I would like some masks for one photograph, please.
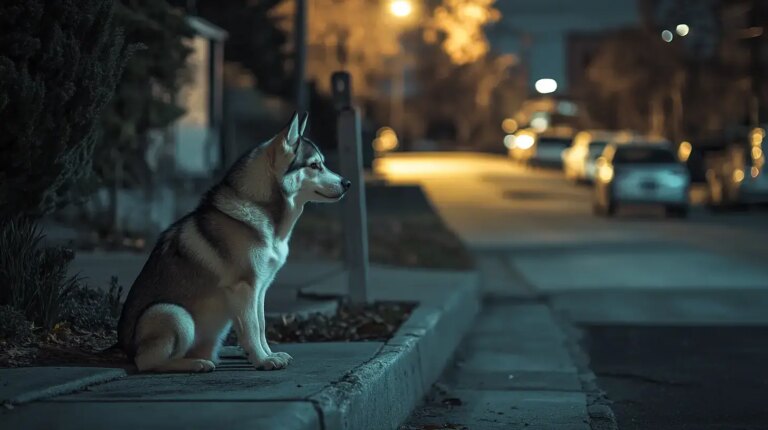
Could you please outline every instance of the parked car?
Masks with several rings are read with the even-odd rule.
[[[720,209],[738,205],[754,203],[768,203],[768,177],[765,171],[765,152],[768,148],[765,128],[755,128],[741,138],[736,139],[725,145],[721,150],[708,152],[705,160],[707,185],[710,205],[714,208]]]
[[[602,131],[593,130],[580,132],[574,138],[572,146],[563,152],[562,156],[564,173],[567,178],[576,182],[591,182],[594,180],[596,171],[596,161],[600,156],[607,145],[611,142],[617,142],[627,140],[631,134],[624,132]]]
[[[650,145],[646,142],[628,142],[621,144],[612,143],[608,145],[597,162],[597,172],[595,178],[594,209],[596,214],[613,216],[620,205],[631,204],[659,204],[664,206],[668,216],[686,218],[689,208],[690,175],[686,167],[679,162],[671,145],[665,144]]]
[[[509,156],[514,160],[527,165],[549,167],[562,167],[562,152],[569,147],[573,141],[573,128],[560,126],[562,127],[553,127],[553,128],[544,132],[538,132],[529,128],[519,130],[515,135],[507,136],[505,143],[509,150]]]
[[[538,135],[532,149],[532,154],[528,162],[533,165],[547,167],[562,167],[563,161],[563,152],[571,146],[573,138],[568,136],[552,135]]]

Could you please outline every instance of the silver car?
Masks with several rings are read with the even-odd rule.
[[[595,188],[594,205],[595,213],[603,215],[613,215],[621,204],[663,204],[668,215],[682,218],[687,216],[689,207],[689,199],[690,177],[687,168],[678,161],[671,145],[663,144],[631,143],[609,144],[597,162],[597,171],[595,177]]]

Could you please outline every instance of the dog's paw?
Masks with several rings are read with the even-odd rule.
[[[292,362],[293,358],[291,355],[285,352],[274,352],[269,355],[271,356],[276,356],[287,361],[288,363]]]
[[[279,353],[275,354],[269,355],[262,359],[254,359],[253,364],[257,370],[278,370],[287,367],[291,359],[290,355],[283,353]]]
[[[194,372],[203,373],[211,372],[215,369],[215,365],[212,361],[203,359],[196,359],[193,364],[192,368]]]

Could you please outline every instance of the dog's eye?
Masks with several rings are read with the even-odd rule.
[[[314,162],[309,165],[309,166],[311,169],[320,170],[320,164],[318,162]]]

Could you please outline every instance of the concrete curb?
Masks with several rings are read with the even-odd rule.
[[[6,405],[19,405],[81,390],[93,385],[103,383],[124,377],[128,374],[124,369],[114,368],[67,368],[73,370],[83,370],[85,375],[72,375],[71,378],[66,378],[57,383],[49,384],[42,381],[37,385],[33,379],[28,388],[19,389],[17,393],[6,398],[0,399],[0,402]],[[11,377],[10,372],[19,373],[16,378],[20,377],[25,381],[39,375],[40,368],[31,368],[3,369],[6,379]],[[54,370],[62,368],[43,368],[46,370]],[[30,373],[29,378],[21,373]]]
[[[590,367],[590,358],[581,345],[583,337],[583,331],[568,320],[562,311],[555,310],[550,302],[549,307],[554,319],[566,335],[566,345],[573,361],[578,370],[580,382],[587,401],[587,412],[589,416],[590,426],[593,430],[618,430],[618,424],[611,408],[611,402],[604,391],[597,384],[597,379]]]
[[[408,320],[371,360],[346,374],[343,378],[310,398],[320,411],[322,430],[395,429],[404,421],[427,393],[440,375],[469,329],[480,308],[478,278],[474,277],[471,283],[461,288],[446,301],[441,303],[425,302],[419,305]]]

